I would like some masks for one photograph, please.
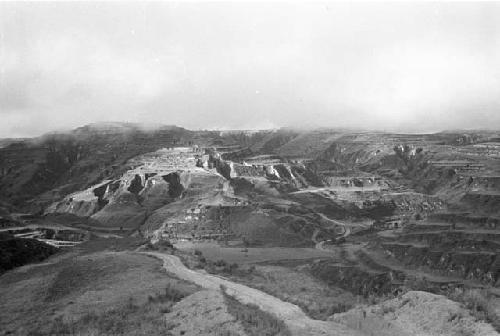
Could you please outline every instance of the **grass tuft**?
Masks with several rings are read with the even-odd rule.
[[[173,324],[165,320],[163,315],[170,312],[173,305],[183,299],[188,293],[177,289],[169,284],[162,293],[154,295],[149,295],[145,303],[139,304],[134,298],[130,297],[125,304],[117,308],[101,313],[92,311],[84,315],[77,320],[70,320],[64,319],[60,316],[52,320],[48,328],[48,332],[42,332],[38,330],[33,330],[28,334],[33,336],[44,335],[122,335],[126,334],[141,335],[171,335],[170,331],[173,327]]]
[[[290,336],[291,334],[289,330],[283,322],[273,315],[259,309],[256,305],[248,304],[243,304],[241,303],[233,297],[226,293],[225,289],[221,287],[229,313],[237,319],[242,324],[245,331],[249,336]]]
[[[471,313],[475,317],[479,320],[485,321],[489,323],[500,333],[500,317],[497,313],[493,304],[493,299],[489,293],[485,290],[475,289],[456,289],[448,295],[453,300],[462,303]]]

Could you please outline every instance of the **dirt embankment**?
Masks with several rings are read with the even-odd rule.
[[[417,291],[412,291],[398,298],[386,301],[376,305],[356,308],[344,313],[333,315],[332,320],[365,332],[371,335],[398,336],[441,336],[448,335],[459,336],[463,335],[478,336],[493,336],[498,334],[491,325],[478,321],[466,310],[456,303],[440,295]]]
[[[229,313],[224,300],[223,294],[217,290],[202,290],[185,298],[173,307],[172,311],[165,316],[165,320],[175,321],[171,330],[172,334],[177,335],[203,335],[212,336],[223,335],[246,336],[243,326]]]

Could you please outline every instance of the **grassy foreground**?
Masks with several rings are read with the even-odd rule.
[[[197,286],[168,275],[159,260],[128,250],[128,246],[111,250],[104,248],[105,243],[89,245],[48,259],[43,263],[27,265],[0,275],[0,335],[167,335],[172,323],[164,318],[174,303],[199,290]]]

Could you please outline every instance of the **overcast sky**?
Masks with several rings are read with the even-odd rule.
[[[432,131],[461,128],[500,128],[500,3],[315,3],[168,3],[2,3],[0,7],[0,137],[32,136],[56,129],[70,128],[97,121],[123,121],[174,124],[194,129],[268,128],[286,126],[313,127],[324,126],[409,131]]]

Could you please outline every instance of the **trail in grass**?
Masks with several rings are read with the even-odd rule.
[[[294,335],[301,336],[323,335],[340,336],[359,336],[366,335],[340,324],[334,322],[315,320],[310,318],[297,306],[291,303],[283,301],[271,295],[258,290],[231,281],[221,277],[189,269],[175,256],[157,252],[143,252],[163,260],[163,267],[169,272],[184,280],[190,281],[206,289],[220,290],[221,285],[225,287],[227,293],[235,298],[242,303],[247,304],[254,304],[264,311],[273,314],[283,321]]]

